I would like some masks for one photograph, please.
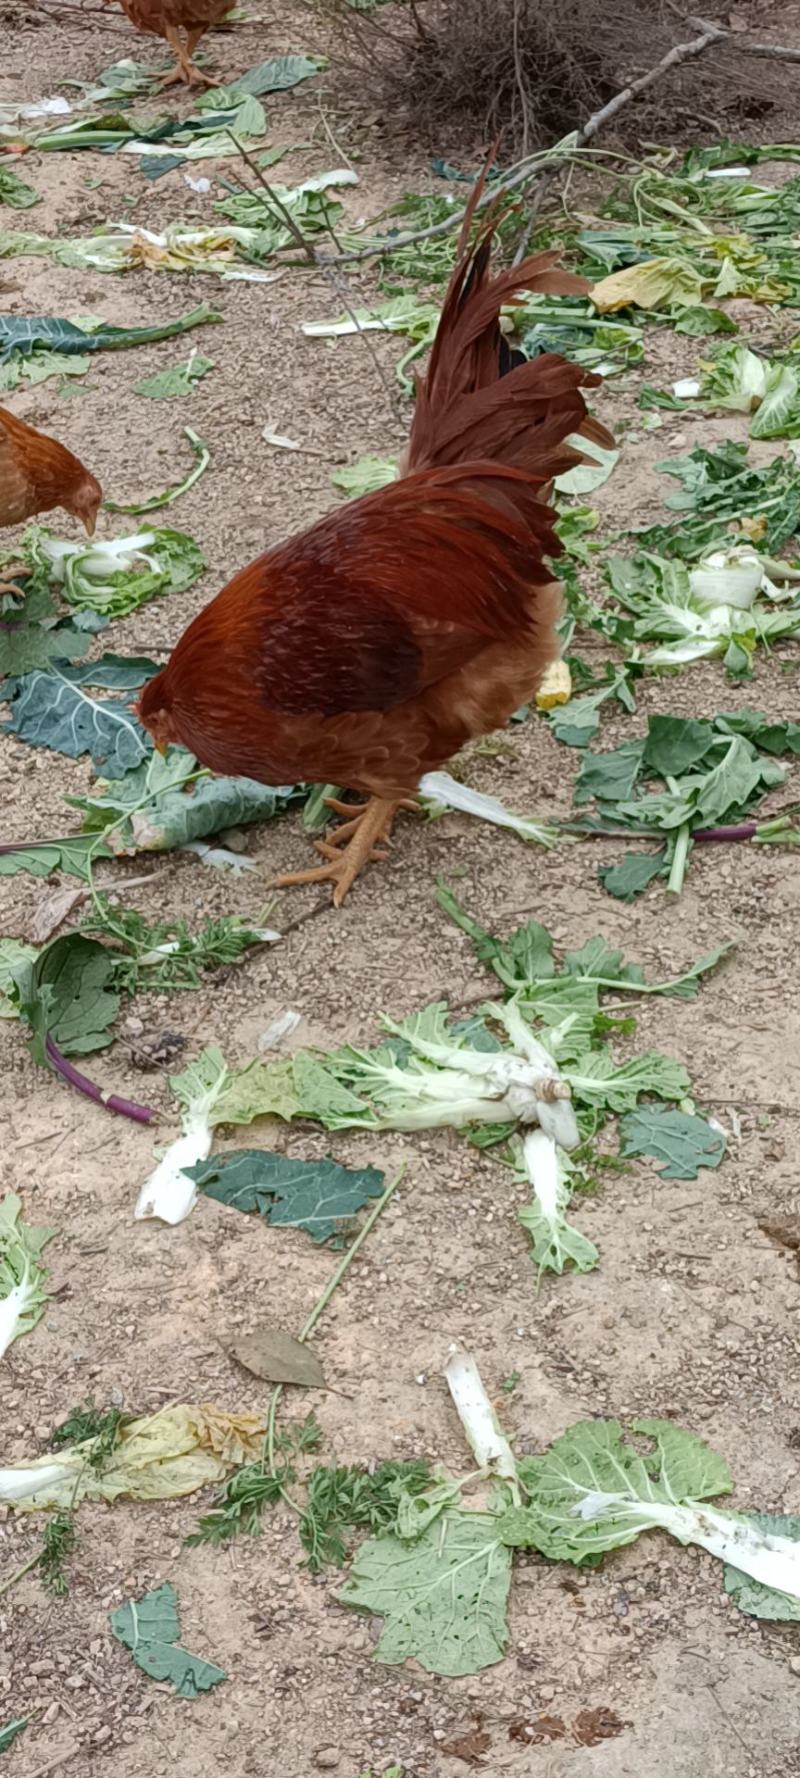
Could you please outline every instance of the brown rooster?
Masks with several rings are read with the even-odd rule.
[[[66,447],[0,408],[0,527],[16,525],[38,515],[60,507],[83,522],[89,535],[93,535],[102,496],[100,483]],[[0,593],[12,593],[17,590],[8,580],[0,582]]]
[[[222,21],[231,10],[234,0],[119,0],[124,11],[137,30],[160,36],[166,40],[177,57],[176,68],[161,80],[162,88],[182,81],[188,86],[215,86],[223,84],[222,80],[207,76],[193,64],[192,58],[201,39],[208,30]],[[185,43],[181,35],[183,30],[186,35]]]
[[[497,215],[491,212],[472,249],[467,239],[479,189],[475,189],[426,374],[418,383],[416,409],[400,481],[342,507],[241,571],[196,618],[140,699],[140,716],[160,746],[180,741],[215,772],[241,774],[275,785],[291,781],[334,782],[367,795],[364,808],[332,804],[345,823],[318,846],[324,865],[278,879],[281,884],[331,880],[338,907],[363,865],[388,839],[396,810],[412,798],[422,775],[441,766],[469,741],[498,727],[534,692],[546,667],[556,656],[560,593],[546,559],[560,550],[548,498],[553,477],[581,458],[564,441],[576,432],[607,446],[611,436],[587,414],[580,388],[600,380],[552,353],[515,365],[501,378],[500,308],[523,292],[583,293],[583,282],[555,268],[558,255],[545,252],[493,277],[488,263]]]

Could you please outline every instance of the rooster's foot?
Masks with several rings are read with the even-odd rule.
[[[23,564],[15,565],[5,571],[6,575],[14,575],[15,579],[7,578],[0,579],[0,596],[8,596],[19,598],[24,596],[24,588],[17,583],[30,577],[30,570]]]
[[[326,861],[323,865],[305,871],[286,873],[275,880],[275,887],[327,882],[334,884],[333,902],[336,907],[340,906],[366,862],[386,860],[387,852],[379,849],[389,844],[394,817],[399,807],[415,806],[404,802],[373,797],[363,806],[336,803],[332,798],[328,804],[335,810],[351,817],[327,839],[315,842],[316,848]]]

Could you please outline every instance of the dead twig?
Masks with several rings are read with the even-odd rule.
[[[262,189],[266,206],[282,220],[309,265],[322,271],[338,294],[349,317],[367,350],[386,396],[393,425],[398,424],[397,398],[366,330],[362,329],[350,301],[345,283],[333,268],[347,258],[348,255],[322,256],[305,236],[288,209],[264,175],[254,158],[229,127],[226,132]]]
[[[718,27],[706,24],[694,38],[674,46],[651,68],[620,91],[603,107],[591,115],[584,125],[565,141],[569,144],[562,155],[550,150],[550,159],[540,154],[520,162],[506,178],[495,180],[477,204],[478,212],[501,197],[528,184],[534,179],[548,178],[570,164],[575,153],[592,141],[599,131],[633,100],[676,66],[703,53],[721,34]],[[317,265],[351,263],[384,255],[420,241],[448,234],[460,226],[466,213],[464,207],[452,211],[443,221],[420,230],[398,235],[390,242],[379,242],[334,258],[316,259]]]
[[[40,1766],[31,1774],[29,1778],[43,1778],[76,1756],[80,1749],[78,1743],[71,1743],[62,1752]]]
[[[737,34],[733,35],[726,29],[710,21],[697,17],[689,17],[686,21],[688,27],[712,33],[717,40],[725,39],[731,47],[744,54],[766,59],[793,62],[800,62],[800,49],[758,42],[752,43]]]

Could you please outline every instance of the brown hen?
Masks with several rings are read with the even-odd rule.
[[[0,526],[12,526],[59,507],[82,521],[89,535],[93,534],[102,497],[101,485],[73,453],[56,440],[43,434],[0,407]],[[8,580],[0,582],[0,594],[18,590]]]
[[[192,58],[201,39],[208,30],[222,21],[231,10],[234,0],[120,0],[123,10],[138,30],[160,36],[167,41],[177,57],[176,68],[161,80],[162,88],[182,81],[189,86],[217,86],[224,82],[206,75],[194,65]]]
[[[558,650],[559,591],[547,559],[560,551],[548,498],[553,478],[581,458],[564,440],[577,433],[608,446],[606,429],[588,416],[580,388],[600,380],[551,353],[503,369],[499,311],[523,292],[584,292],[583,282],[556,269],[557,255],[546,252],[492,278],[488,264],[496,217],[491,214],[471,250],[467,236],[477,190],[467,218],[426,375],[419,380],[411,437],[398,482],[342,507],[239,573],[185,631],[166,667],[144,688],[140,714],[159,745],[182,741],[207,767],[277,785],[293,781],[334,782],[367,795],[364,809],[333,805],[346,823],[318,846],[325,864],[278,880],[282,883],[331,880],[338,906],[364,863],[388,837],[396,809],[414,795],[422,775],[442,765],[469,741],[498,727],[532,694]]]

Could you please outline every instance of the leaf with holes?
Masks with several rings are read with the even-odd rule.
[[[412,1657],[428,1672],[449,1676],[471,1675],[503,1659],[507,1640],[506,1608],[511,1575],[511,1552],[498,1537],[499,1519],[491,1514],[453,1510],[442,1512],[412,1544],[392,1534],[369,1538],[356,1553],[348,1580],[338,1596],[343,1604],[386,1620],[375,1652],[378,1661],[394,1666]]]

